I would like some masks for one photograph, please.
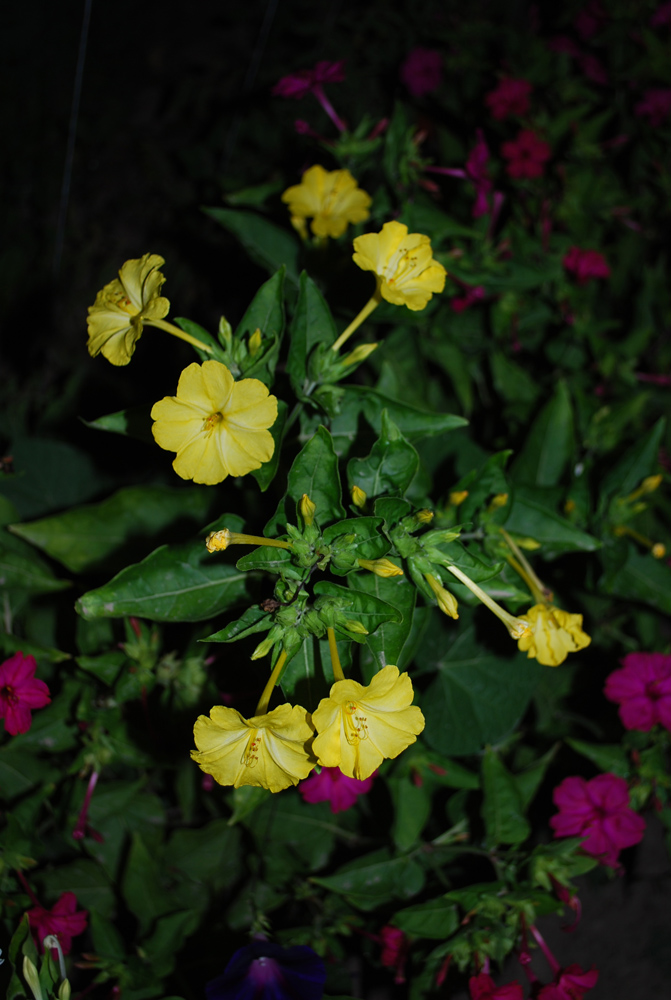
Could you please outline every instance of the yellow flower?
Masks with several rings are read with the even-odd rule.
[[[353,259],[360,268],[374,272],[378,278],[379,290],[382,298],[391,303],[405,306],[414,311],[424,309],[434,293],[443,292],[446,275],[445,268],[433,258],[430,237],[415,233],[409,234],[406,226],[393,220],[384,225],[381,232],[365,234],[356,238],[353,243],[355,251]]]
[[[144,322],[163,319],[168,313],[170,306],[168,299],[160,296],[160,291],[165,279],[159,269],[165,262],[161,255],[145,254],[140,258],[126,261],[119,272],[119,277],[108,284],[97,294],[94,305],[88,309],[88,352],[93,357],[101,353],[113,364],[119,366],[128,364],[134,352],[136,343],[142,334]]]
[[[565,660],[568,654],[587,647],[592,640],[582,629],[583,615],[569,613],[552,605],[542,603],[534,606],[520,618],[530,624],[531,632],[521,637],[518,642],[518,647],[522,652],[527,652],[528,658],[537,658],[540,664],[551,666],[558,666]]]
[[[153,405],[151,415],[154,422],[152,431],[157,444],[163,449],[177,452],[173,467],[181,478],[204,484],[218,484],[229,475],[242,476],[258,468],[273,456],[274,440],[268,429],[274,424],[277,416],[277,400],[261,381],[251,378],[235,382],[228,368],[217,360],[208,360],[201,364],[192,363],[181,373],[175,397],[166,397]]]
[[[308,748],[313,734],[307,711],[302,707],[282,704],[269,713],[255,716],[248,720],[234,709],[222,706],[212,707],[209,717],[200,715],[194,726],[194,739],[198,749],[191,752],[191,756],[205,773],[211,774],[219,784],[240,787],[244,785],[255,785],[277,792],[306,778],[316,763]]]
[[[294,226],[301,233],[305,233],[305,219],[312,218],[311,229],[315,236],[336,238],[342,235],[349,224],[365,221],[369,216],[369,208],[372,199],[366,192],[358,188],[356,181],[348,170],[327,171],[320,165],[315,165],[303,173],[301,184],[290,187],[282,194],[282,201],[288,204]]]
[[[420,708],[412,706],[413,694],[412,683],[407,673],[400,674],[395,665],[387,665],[375,675],[367,687],[349,679],[337,680],[332,687],[328,698],[322,700],[313,715],[312,720],[318,734],[313,744],[313,751],[321,766],[338,767],[347,776],[361,780],[370,776],[385,758],[394,758],[415,741],[417,736],[424,729],[425,721]]]

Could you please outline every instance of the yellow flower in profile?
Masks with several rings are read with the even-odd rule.
[[[259,468],[272,457],[275,445],[270,430],[277,417],[277,400],[260,380],[249,378],[236,382],[226,366],[215,360],[208,360],[201,364],[192,363],[181,373],[175,397],[166,397],[153,405],[151,415],[154,422],[152,432],[157,444],[163,449],[177,452],[173,467],[181,478],[204,484],[217,484],[229,475],[241,476]]]
[[[523,652],[527,652],[528,658],[537,658],[542,665],[557,666],[563,663],[569,653],[576,652],[588,646],[592,640],[582,629],[583,616],[579,614],[572,614],[545,602],[534,606],[519,618],[529,624],[531,631],[518,640],[518,648]]]
[[[194,726],[194,739],[198,749],[191,751],[191,756],[205,773],[210,774],[220,785],[232,785],[237,788],[246,785],[254,785],[278,792],[304,779],[314,767],[315,761],[308,748],[313,735],[307,711],[303,707],[284,704],[276,707],[273,711],[246,719],[235,709],[222,706],[212,707],[209,717],[200,715]]]
[[[355,179],[348,170],[327,171],[320,165],[315,165],[305,171],[300,184],[289,188],[282,194],[282,200],[288,205],[294,227],[305,234],[305,219],[312,218],[311,229],[315,236],[336,238],[342,235],[349,224],[365,221],[369,216],[369,209],[372,199],[366,192],[359,188]]]
[[[416,736],[424,730],[425,721],[420,708],[412,705],[413,689],[408,673],[399,674],[397,666],[387,665],[375,675],[367,687],[351,679],[337,680],[331,688],[329,697],[322,700],[311,718],[318,734],[313,743],[313,752],[322,766],[339,768],[345,775],[361,780],[370,776],[385,758],[396,758],[403,750],[416,741]]]
[[[101,353],[114,365],[121,366],[128,364],[134,352],[136,343],[142,334],[144,322],[163,319],[169,313],[170,301],[159,294],[166,277],[158,270],[166,261],[160,255],[146,253],[140,258],[126,261],[119,272],[119,278],[109,283],[97,294],[94,304],[88,311],[88,352],[93,357]]]
[[[414,311],[423,310],[434,293],[443,292],[447,272],[445,268],[433,258],[430,238],[424,234],[408,233],[408,227],[396,221],[386,222],[380,233],[369,233],[358,237],[353,241],[354,251],[353,259],[360,268],[374,272],[377,276],[379,289],[382,298],[391,303],[405,306]]]

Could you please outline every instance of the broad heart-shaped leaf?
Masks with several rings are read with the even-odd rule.
[[[639,442],[627,451],[605,477],[602,482],[599,504],[599,512],[603,514],[608,501],[613,496],[626,496],[639,486],[642,480],[656,471],[658,465],[657,456],[667,420],[662,417],[656,423],[649,433]]]
[[[365,591],[352,589],[327,581],[319,581],[314,587],[314,593],[320,596],[327,596],[337,598],[342,602],[341,613],[350,619],[361,622],[370,634],[385,621],[400,622],[402,618],[402,613],[390,604]]]
[[[105,415],[90,421],[80,418],[82,423],[89,428],[118,434],[153,444],[154,440],[151,432],[152,422],[150,414],[153,404],[147,403]]]
[[[417,594],[416,588],[409,583],[405,577],[382,578],[372,573],[363,572],[350,577],[349,582],[359,590],[371,595],[391,606],[402,615],[402,620],[394,622],[390,620],[382,622],[375,632],[366,637],[366,644],[375,660],[378,669],[390,664],[398,666],[403,647],[410,633]]]
[[[507,735],[524,712],[539,680],[540,665],[517,654],[505,659],[488,651],[476,639],[471,610],[460,603],[460,614],[463,621],[444,624],[437,612],[433,617],[414,660],[421,672],[436,672],[436,677],[422,697],[421,705],[426,721],[424,737],[429,745],[446,756],[461,756],[480,752],[487,743],[495,743]],[[490,627],[503,629],[502,625],[492,622]]]
[[[235,335],[236,339],[253,335],[256,330],[260,329],[267,346],[260,357],[252,359],[244,367],[244,376],[258,378],[270,387],[272,385],[284,328],[284,303],[283,288],[286,269],[282,266],[258,291],[237,327]]]
[[[632,545],[627,545],[626,557],[624,562],[607,571],[602,578],[599,585],[602,592],[616,596],[628,602],[642,602],[657,609],[667,615],[671,614],[671,568],[663,562],[654,558],[651,554],[638,552]]]
[[[393,925],[401,929],[407,934],[430,939],[444,940],[452,935],[458,928],[460,921],[459,912],[457,906],[442,899],[438,898],[397,911],[392,918]]]
[[[140,562],[127,567],[105,585],[84,594],[76,603],[76,610],[83,618],[136,616],[155,621],[195,622],[208,619],[233,606],[247,597],[246,587],[248,576],[216,556],[208,553],[201,539],[194,542],[177,546],[161,546]]]
[[[299,247],[297,239],[288,231],[277,226],[262,216],[254,212],[219,208],[203,208],[204,212],[230,232],[239,240],[251,259],[272,274],[285,264],[287,276],[294,284],[298,284],[298,259]]]
[[[319,344],[329,347],[336,341],[338,334],[330,309],[317,286],[306,273],[302,272],[300,277],[299,294],[291,325],[289,350],[286,365],[286,370],[290,378],[292,387],[299,397],[305,396],[308,388],[307,363],[312,350]]]
[[[316,519],[323,528],[333,521],[345,518],[346,514],[341,502],[341,490],[337,459],[330,433],[321,425],[312,438],[308,440],[295,459],[289,472],[286,495],[280,502],[277,510],[265,528],[265,535],[272,535],[283,532],[287,523],[295,523],[296,505],[306,493],[316,506]]]
[[[333,892],[346,896],[349,902],[359,909],[367,911],[389,902],[393,899],[409,899],[421,892],[425,879],[424,872],[420,865],[410,857],[392,858],[385,848],[360,858],[344,866],[333,876],[321,878],[311,878],[313,882]]]
[[[10,531],[39,548],[74,572],[78,572],[100,564],[116,550],[129,543],[136,544],[138,538],[154,536],[178,520],[194,521],[199,525],[205,520],[213,501],[212,493],[206,488],[190,487],[180,489],[161,486],[126,487],[100,503],[76,507],[57,515],[24,524],[12,525]]]
[[[55,592],[71,586],[69,581],[56,579],[48,566],[38,557],[32,553],[23,555],[0,543],[0,590],[14,591],[21,590],[28,591],[34,594]]]
[[[595,551],[601,547],[601,542],[596,538],[580,530],[550,508],[554,505],[552,497],[543,489],[525,486],[517,486],[509,515],[504,524],[506,531],[516,535],[533,538],[542,545],[544,556],[574,551]]]
[[[413,441],[422,437],[445,433],[451,430],[468,425],[468,421],[462,416],[424,411],[398,400],[394,400],[371,388],[354,385],[343,386],[345,393],[345,399],[358,398],[361,404],[361,409],[366,419],[376,431],[380,432],[383,410],[387,410],[390,417],[408,440]]]
[[[566,468],[573,456],[574,446],[573,414],[569,392],[564,381],[559,381],[554,396],[544,407],[532,426],[522,450],[515,459],[511,468],[511,475],[515,482],[539,486],[553,486],[559,483]]]
[[[483,794],[482,815],[485,825],[488,844],[492,847],[502,844],[516,845],[526,840],[530,833],[530,826],[524,815],[522,795],[514,778],[509,772],[495,751],[487,747],[484,754],[482,764],[482,784]]]
[[[381,416],[381,429],[380,436],[373,446],[369,455],[362,459],[353,458],[349,461],[347,469],[349,486],[358,485],[370,498],[389,493],[403,495],[408,488],[418,468],[419,458],[415,449],[404,437],[389,415],[388,410],[383,410]]]
[[[270,431],[274,441],[274,452],[269,461],[262,464],[260,468],[251,473],[257,481],[262,492],[266,491],[276,475],[281,457],[281,449],[283,434],[288,412],[288,405],[282,400],[278,400],[278,415]]]
[[[40,517],[50,512],[85,502],[108,487],[109,479],[98,473],[88,454],[64,442],[41,438],[19,438],[12,443],[15,474],[0,476],[0,493],[9,499],[14,505],[22,519]]]

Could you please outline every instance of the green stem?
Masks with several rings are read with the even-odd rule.
[[[177,326],[167,321],[158,319],[150,320],[146,319],[143,324],[159,328],[169,333],[190,344],[198,349],[213,354],[213,349],[210,345],[206,344],[182,330]]]
[[[380,280],[378,279],[376,290],[371,298],[345,330],[344,330],[331,347],[332,351],[336,352],[357,329],[380,303],[381,299],[380,288]]]
[[[518,546],[505,529],[501,528],[500,530],[506,542],[514,554],[516,558],[506,557],[509,563],[522,578],[530,589],[535,600],[539,603],[543,603],[552,600],[552,592],[547,588],[542,583]]]
[[[519,639],[530,631],[528,624],[524,621],[509,614],[481,588],[456,566],[450,564],[445,568],[461,581],[486,606],[503,622],[512,638]]]
[[[345,680],[345,678],[338,653],[336,639],[334,629],[331,627],[327,627],[327,634],[334,678],[337,681]]]
[[[266,714],[272,693],[280,677],[285,665],[287,658],[287,653],[283,649],[278,658],[277,662],[265,687],[254,714],[258,716]]]

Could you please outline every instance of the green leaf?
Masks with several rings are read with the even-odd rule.
[[[337,457],[333,447],[332,439],[326,427],[320,426],[317,431],[295,458],[288,475],[287,494],[280,503],[276,512],[266,526],[264,534],[270,535],[282,533],[287,523],[295,523],[295,509],[303,494],[307,494],[316,506],[316,519],[323,528],[333,521],[344,519],[346,514],[341,502],[341,491]]]
[[[488,843],[492,847],[502,844],[516,845],[526,840],[530,834],[531,828],[524,815],[522,797],[515,779],[508,771],[496,752],[488,747],[485,751],[482,763],[482,784],[483,794],[482,815],[485,825]]]
[[[393,925],[403,930],[406,934],[429,939],[444,940],[452,935],[458,929],[460,921],[458,907],[439,898],[405,908],[396,912],[392,918]]]
[[[153,404],[143,404],[105,415],[90,421],[80,418],[82,423],[89,428],[130,437],[153,445],[154,441],[151,431],[152,421],[150,414]]]
[[[365,516],[357,518],[350,518],[331,525],[323,533],[324,544],[333,546],[336,553],[335,561],[331,563],[331,571],[339,575],[344,575],[352,570],[351,564],[342,570],[337,564],[337,554],[339,549],[347,558],[346,562],[357,559],[375,560],[383,557],[389,552],[391,545],[385,536],[381,534],[380,529],[384,522],[382,518]]]
[[[75,608],[83,618],[138,616],[154,621],[196,622],[211,618],[246,598],[248,577],[215,555],[208,553],[202,540],[178,546],[161,546],[139,563],[130,566],[123,570],[104,586],[87,592],[76,603]]]
[[[217,208],[203,208],[204,212],[230,232],[239,240],[251,259],[272,274],[285,264],[287,276],[294,284],[298,284],[298,260],[299,246],[296,238],[288,231],[277,226],[259,214],[247,211]]]
[[[468,609],[462,605],[460,627],[443,625],[436,614],[415,658],[419,667],[437,674],[422,698],[422,708],[426,721],[424,737],[429,745],[446,756],[461,756],[480,752],[486,744],[497,742],[510,733],[528,705],[539,679],[539,666],[520,655],[503,658],[490,652],[477,641],[474,626],[469,624]],[[487,627],[504,629],[502,625],[487,620]]]
[[[232,826],[228,820],[217,819],[198,829],[184,829],[175,831],[165,849],[164,862],[168,869],[176,869],[190,880],[218,892],[233,884],[240,875],[240,832]]]
[[[410,857],[391,858],[388,851],[384,849],[364,856],[342,867],[332,876],[321,878],[312,878],[313,882],[333,892],[346,896],[351,904],[364,911],[369,911],[394,899],[406,899],[416,895],[423,889],[425,875],[421,866]]]
[[[381,417],[381,429],[380,436],[373,446],[369,455],[362,459],[351,459],[348,464],[347,471],[350,488],[355,484],[371,498],[390,493],[405,494],[417,471],[419,460],[416,450],[412,446],[403,436],[398,428],[390,418],[387,410],[383,410]]]
[[[466,419],[457,415],[424,411],[405,403],[390,398],[368,387],[348,385],[345,388],[345,397],[359,398],[365,418],[378,433],[381,431],[382,411],[387,410],[389,416],[408,440],[413,441],[422,437],[445,433],[468,424]]]
[[[386,621],[381,623],[375,632],[366,637],[366,644],[374,659],[378,669],[390,664],[400,666],[402,662],[402,651],[412,627],[417,594],[416,588],[409,583],[405,577],[382,578],[372,573],[361,573],[350,579],[357,589],[371,595],[395,609],[403,617],[398,621]]]
[[[515,492],[509,515],[504,524],[505,529],[510,533],[535,539],[543,546],[543,554],[547,555],[575,551],[595,551],[601,547],[601,543],[597,538],[582,531],[549,508],[550,501],[542,490],[518,485]]]
[[[619,744],[590,744],[580,740],[568,738],[566,741],[571,748],[591,761],[604,772],[611,772],[620,777],[628,778],[631,772],[631,768],[626,750]]]
[[[219,344],[216,338],[198,323],[187,318],[181,317],[175,317],[174,321],[177,326],[197,340],[208,346],[214,348],[217,352],[219,349]],[[212,358],[212,353],[206,350],[202,350],[195,348],[202,362]]]
[[[521,796],[523,810],[528,810],[544,778],[548,768],[556,754],[559,744],[555,744],[550,750],[535,761],[528,767],[515,775],[515,781]]]
[[[114,923],[101,915],[96,909],[89,914],[94,951],[102,957],[123,961],[126,956],[125,946],[122,938]]]
[[[188,487],[180,489],[158,486],[124,488],[100,503],[73,508],[60,514],[26,524],[10,525],[10,531],[39,548],[74,572],[80,572],[100,565],[113,553],[124,547],[137,549],[138,539],[155,536],[178,521],[194,522],[199,526],[207,516],[213,501],[212,493],[206,488]]]
[[[0,748],[0,787],[2,791],[3,798],[10,801],[17,796],[27,792],[38,784],[56,780],[61,776],[59,770],[33,755],[20,750],[14,750],[10,744]]]
[[[270,431],[274,441],[274,450],[270,460],[262,464],[260,468],[251,472],[256,480],[262,492],[266,491],[277,473],[282,452],[282,441],[287,418],[288,406],[283,400],[278,400],[278,415]]]
[[[71,586],[70,581],[56,579],[47,564],[33,554],[25,556],[13,551],[0,542],[0,589],[13,590],[24,590],[35,594],[44,593],[50,593],[66,589]]]
[[[327,596],[337,598],[342,602],[341,612],[345,617],[361,622],[371,634],[384,621],[401,622],[401,613],[391,605],[370,593],[349,588],[324,580],[314,584],[314,594],[321,596]]]
[[[416,785],[411,775],[392,776],[387,781],[394,806],[394,817],[391,832],[395,846],[401,851],[408,851],[416,844],[431,814],[431,797],[427,788],[422,785]]]
[[[655,472],[658,466],[658,454],[667,421],[662,417],[656,423],[649,433],[642,440],[631,447],[604,478],[602,482],[600,505],[602,510],[610,496],[625,496],[630,493],[649,475]]]
[[[286,575],[292,561],[292,554],[290,550],[271,546],[259,546],[237,560],[236,569],[243,571],[262,571],[278,575],[282,574]],[[296,568],[296,578],[300,579],[302,575],[300,569]]]
[[[620,565],[608,570],[600,582],[600,589],[604,592],[621,598],[626,601],[639,601],[657,609],[667,615],[671,614],[671,568],[664,562],[656,559],[649,553],[641,553],[631,545],[626,545],[626,560]]]
[[[22,519],[38,517],[55,510],[84,502],[106,487],[108,480],[97,472],[89,456],[84,452],[63,442],[41,438],[22,438],[13,442],[12,450],[16,474],[0,477],[0,492],[14,504]]]
[[[300,398],[305,396],[309,387],[307,368],[309,356],[318,344],[322,344],[328,349],[336,341],[338,334],[330,309],[318,287],[306,273],[302,272],[300,277],[299,294],[291,326],[290,343],[286,367],[293,389]]]
[[[245,377],[255,377],[271,387],[273,381],[284,329],[284,296],[283,292],[285,268],[281,267],[270,279],[261,286],[241,320],[235,332],[235,338],[249,337],[259,328],[267,345],[261,355],[252,359],[244,367],[243,373]]]
[[[553,486],[559,483],[574,453],[574,441],[573,418],[570,396],[564,381],[559,381],[553,397],[545,406],[535,421],[521,451],[512,465],[511,472],[516,482],[539,486]]]
[[[162,880],[162,864],[154,851],[150,850],[140,833],[134,833],[129,854],[121,884],[121,889],[125,903],[138,920],[140,935],[146,934],[156,919],[170,910],[172,902]]]
[[[44,872],[41,877],[44,886],[48,893],[56,897],[67,891],[75,892],[80,909],[84,908],[90,911],[94,909],[106,917],[111,917],[115,909],[114,893],[109,879],[100,866],[93,861],[85,858],[81,858],[72,862]]]
[[[245,610],[242,616],[215,633],[202,640],[206,642],[232,642],[269,629],[272,623],[271,615],[257,605],[253,605]]]

